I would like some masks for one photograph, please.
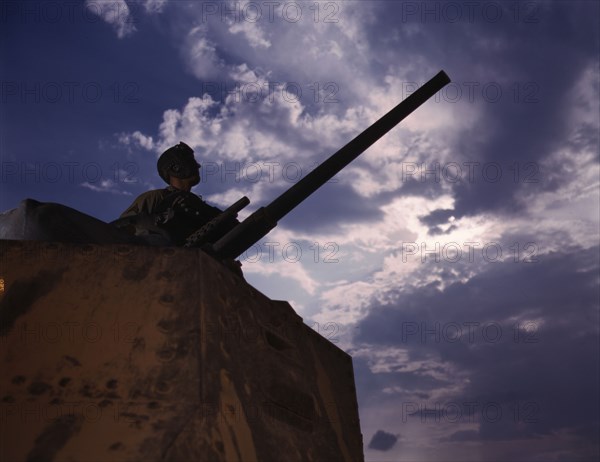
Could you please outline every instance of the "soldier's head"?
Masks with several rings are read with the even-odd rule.
[[[157,164],[158,173],[165,182],[173,186],[179,187],[183,184],[190,187],[200,183],[200,177],[199,172],[201,165],[195,161],[194,152],[187,144],[180,142],[180,143],[166,150],[159,158]]]

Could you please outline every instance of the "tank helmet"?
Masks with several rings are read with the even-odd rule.
[[[166,150],[159,158],[157,164],[157,169],[160,176],[168,185],[170,183],[169,178],[172,176],[178,178],[188,178],[196,174],[201,165],[195,161],[193,149],[181,141],[180,143]]]

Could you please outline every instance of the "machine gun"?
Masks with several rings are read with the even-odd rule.
[[[301,180],[283,193],[267,206],[258,209],[237,226],[219,238],[219,229],[231,217],[235,217],[239,211],[250,202],[244,197],[187,239],[186,247],[200,246],[217,259],[224,260],[235,259],[272,230],[280,219],[286,215],[389,131],[451,81],[444,70],[440,72],[386,114],[339,150]],[[215,244],[208,244],[211,240]]]
[[[223,231],[224,227],[230,223],[232,219],[236,218],[238,212],[250,203],[249,199],[245,196],[244,196],[233,204],[223,212],[190,235],[186,240],[184,247],[203,247],[208,243],[216,240],[224,234]]]

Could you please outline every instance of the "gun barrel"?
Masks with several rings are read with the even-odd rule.
[[[199,247],[219,237],[223,232],[221,228],[231,219],[237,217],[238,212],[248,205],[250,202],[246,196],[244,196],[229,207],[218,216],[207,223],[189,236],[186,240],[184,247]]]
[[[334,176],[400,122],[447,84],[451,82],[444,70],[439,73],[400,103],[390,111],[335,153],[301,180],[279,196],[270,204],[266,208],[269,215],[277,222],[310,195]]]
[[[243,196],[242,198],[237,201],[225,210],[224,213],[233,213],[237,214],[240,211],[250,203],[250,201],[247,196]]]
[[[451,81],[445,71],[441,71],[431,79],[373,124],[357,136],[293,186],[283,193],[267,206],[259,209],[218,241],[213,246],[215,253],[223,258],[236,258],[267,234],[272,229],[276,226],[277,222],[371,146],[389,131]]]

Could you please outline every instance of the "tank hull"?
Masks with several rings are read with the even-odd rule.
[[[270,299],[199,249],[115,244],[85,244],[0,240],[0,332],[2,371],[0,378],[0,459],[4,461],[281,461],[364,461],[351,357],[302,322],[289,303]]]

